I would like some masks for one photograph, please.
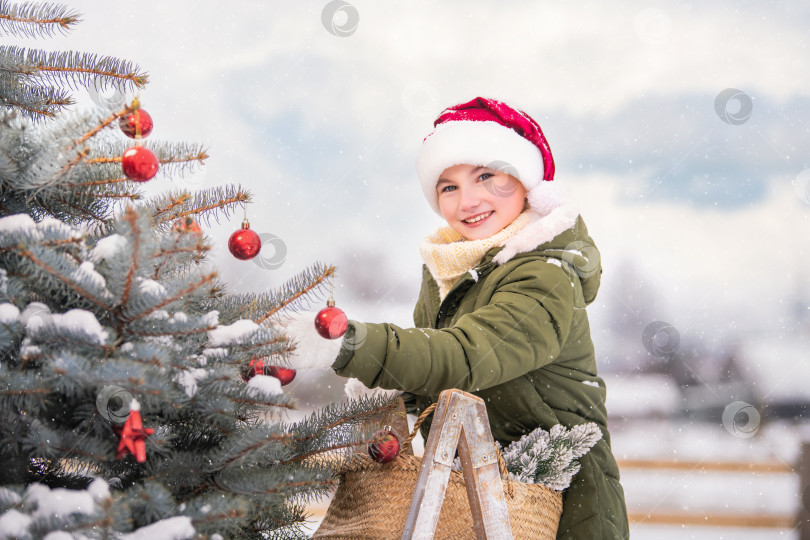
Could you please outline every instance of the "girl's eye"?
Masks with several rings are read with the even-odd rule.
[[[483,181],[488,179],[494,176],[493,174],[489,173],[482,173],[478,178]]]
[[[454,189],[457,187],[452,185],[447,185],[440,190],[440,193],[443,193],[448,191],[449,190]]]

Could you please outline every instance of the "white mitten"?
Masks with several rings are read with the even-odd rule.
[[[344,388],[344,392],[347,397],[351,399],[357,399],[361,397],[387,397],[399,394],[401,392],[394,390],[389,390],[378,388],[368,389],[360,380],[353,378],[349,378],[346,383]]]
[[[290,318],[280,322],[286,334],[296,345],[296,350],[291,354],[289,367],[297,370],[302,369],[329,369],[337,357],[342,343],[342,338],[332,340],[321,337],[317,332],[314,325],[315,315],[311,313],[306,312],[293,314]]]

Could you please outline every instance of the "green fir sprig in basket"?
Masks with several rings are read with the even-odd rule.
[[[544,485],[560,492],[569,486],[573,477],[580,469],[580,463],[576,460],[585,455],[602,437],[601,431],[596,423],[587,423],[576,426],[569,430],[560,424],[553,426],[549,432],[539,428],[510,444],[502,453],[510,477],[520,482]]]

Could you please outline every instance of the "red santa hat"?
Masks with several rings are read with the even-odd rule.
[[[527,190],[530,208],[544,215],[565,203],[567,198],[554,180],[554,161],[549,145],[538,124],[528,114],[495,100],[477,97],[472,100],[446,109],[434,122],[434,130],[424,139],[417,158],[417,171],[425,195],[432,208],[440,214],[436,187],[440,174],[447,168],[458,164],[479,165],[503,170],[519,179]]]

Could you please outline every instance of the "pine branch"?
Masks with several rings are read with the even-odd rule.
[[[149,138],[149,140],[142,140],[138,143],[151,150],[162,165],[161,170],[164,174],[170,171],[177,173],[183,173],[191,166],[203,163],[209,157],[202,145],[194,143],[172,143]],[[98,143],[92,150],[92,155],[97,156],[84,161],[85,164],[94,166],[115,165],[115,170],[121,170],[117,165],[121,163],[123,153],[133,145],[132,141],[128,139],[108,138]]]
[[[69,87],[88,86],[103,87],[110,85],[121,87],[128,86],[139,89],[144,87],[148,81],[148,75],[139,72],[139,68],[131,62],[107,56],[100,57],[95,54],[61,51],[53,52],[2,46],[0,50],[0,55],[6,59],[4,70],[30,77],[41,77],[54,83],[65,82]]]
[[[72,209],[86,218],[100,222],[105,222],[106,218],[102,215],[95,213],[90,209],[86,208],[67,200],[61,196],[57,196],[53,198],[59,202]],[[53,215],[60,215],[62,212],[53,212]]]
[[[112,306],[105,303],[96,296],[78,285],[78,283],[64,275],[51,265],[24,247],[18,247],[16,251],[20,255],[29,260],[37,266],[76,293],[101,309],[108,312],[112,311]]]
[[[200,152],[187,154],[182,156],[170,155],[159,159],[160,165],[184,163],[188,163],[197,161],[203,163],[209,156],[203,151]],[[90,165],[95,164],[100,164],[121,163],[123,158],[120,156],[105,156],[86,160],[85,163]]]
[[[333,403],[306,419],[290,427],[290,431],[293,435],[287,439],[289,453],[278,463],[283,464],[299,463],[324,454],[337,455],[338,459],[332,459],[325,463],[336,471],[342,466],[343,460],[352,458],[358,448],[364,448],[373,441],[375,433],[383,426],[391,423],[391,415],[396,413],[397,402],[395,398],[372,397],[337,404]]]
[[[208,225],[210,224],[209,217],[214,216],[218,223],[218,217],[214,210],[221,210],[225,216],[229,217],[234,206],[248,204],[251,200],[251,194],[238,185],[225,188],[209,189],[197,192],[192,195],[184,191],[172,192],[147,200],[143,206],[150,209],[157,225],[163,225],[187,216],[195,216],[201,218]]]
[[[538,428],[510,444],[503,452],[503,457],[510,475],[518,481],[543,485],[555,490],[562,491],[568,487],[573,477],[580,469],[580,463],[575,460],[588,452],[602,437],[601,429],[594,423],[576,425],[570,431],[560,424],[554,425],[549,432]]]
[[[130,265],[124,281],[124,286],[120,302],[120,309],[122,309],[128,304],[135,273],[138,268],[138,260],[140,248],[140,232],[137,221],[137,215],[132,208],[128,208],[124,214],[123,220],[128,223],[132,232],[131,236],[133,239],[133,245]]]
[[[125,324],[142,318],[190,294],[204,285],[211,282],[217,275],[217,272],[213,272],[203,276],[198,282],[192,284],[185,289],[179,291],[172,296],[165,299],[159,303],[145,310],[132,315],[127,315],[122,317],[122,320]]]
[[[123,199],[127,199],[133,201],[139,200],[141,198],[140,194],[127,192],[123,193],[119,193],[103,192],[105,193],[96,194],[92,196],[97,198],[114,199],[119,198]]]
[[[297,311],[306,309],[315,301],[322,300],[322,290],[326,285],[326,280],[329,276],[334,275],[336,268],[317,262],[286,282],[276,291],[267,291],[259,293],[241,294],[235,294],[213,299],[208,307],[219,311],[221,324],[230,324],[239,319],[248,318],[259,324],[264,323],[273,315],[283,315],[285,310]]]
[[[183,192],[176,196],[168,195],[169,201],[164,207],[155,208],[153,215],[156,217],[161,214],[165,214],[173,209],[178,207],[182,208],[185,203],[191,198],[191,195],[185,192]]]
[[[169,235],[163,238],[159,249],[151,257],[157,261],[152,276],[153,281],[181,271],[184,263],[199,263],[210,249],[208,245],[204,243],[202,235],[189,230],[172,230]]]
[[[132,182],[132,180],[124,176],[125,177],[110,178],[106,178],[102,180],[98,180],[82,182],[74,183],[70,186],[77,187],[92,187],[106,185],[110,185],[125,182]]]
[[[53,35],[57,30],[64,33],[73,25],[81,21],[78,12],[69,9],[65,6],[42,3],[28,4],[12,4],[3,0],[0,3],[0,32],[10,35],[30,38]]]
[[[353,438],[347,442],[337,443],[328,446],[315,449],[305,453],[294,456],[290,458],[279,461],[279,465],[287,465],[304,461],[316,456],[326,453],[331,453],[343,450],[349,450],[360,447],[361,448],[366,447],[378,439],[373,436],[362,439]]]
[[[76,103],[64,90],[52,88],[24,85],[15,80],[9,81],[7,77],[1,77],[0,82],[0,105],[15,110],[21,110],[29,119],[37,120],[43,117],[52,117],[64,107]]]
[[[122,117],[132,113],[137,107],[137,98],[133,103],[124,107],[121,111],[114,113],[108,117],[101,120],[96,125],[74,141],[65,149],[68,150],[78,147],[97,135],[104,129],[109,126]]]
[[[327,279],[333,276],[336,268],[331,266],[321,272],[305,287],[297,290],[291,294],[285,296],[285,300],[254,321],[258,324],[262,324],[267,319],[282,310],[289,305],[294,303],[301,298],[308,295],[314,289],[322,284]]]
[[[338,427],[362,424],[372,418],[384,418],[397,410],[398,403],[396,398],[373,398],[362,398],[356,401],[342,404],[332,403],[316,413],[292,426],[292,431],[299,434],[289,437],[292,441],[303,442],[322,436]],[[382,423],[391,423],[386,420]]]
[[[143,337],[148,337],[169,336],[173,337],[188,336],[196,334],[201,334],[216,329],[217,325],[208,326],[186,330],[180,330],[162,331],[158,330],[146,331],[142,331],[132,330],[131,328],[127,329],[127,334]]]
[[[306,464],[296,467],[290,467],[274,464],[271,469],[259,466],[234,467],[221,471],[214,476],[215,486],[227,492],[248,495],[265,495],[303,496],[330,491],[338,482],[330,469],[310,464]],[[282,497],[278,497],[278,502],[284,501]]]

